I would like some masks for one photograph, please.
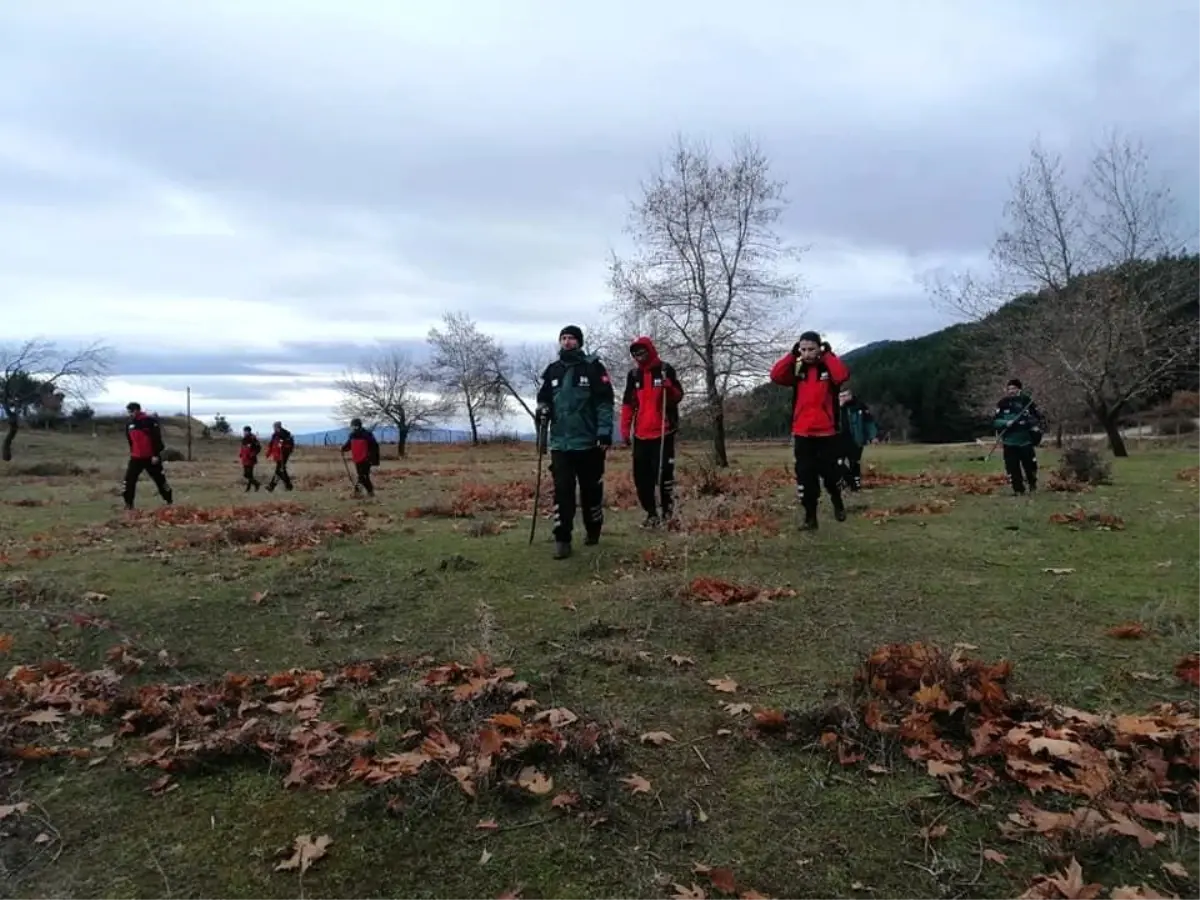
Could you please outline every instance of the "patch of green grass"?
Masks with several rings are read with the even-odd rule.
[[[0,483],[0,631],[14,636],[8,664],[59,658],[89,669],[103,664],[110,646],[128,641],[147,662],[135,681],[204,681],[236,673],[331,667],[387,654],[468,662],[482,651],[530,683],[543,708],[557,705],[623,729],[623,752],[600,772],[567,765],[553,771],[556,790],[579,790],[607,820],[596,825],[494,787],[470,799],[449,779],[322,792],[283,789],[280,769],[242,762],[179,777],[179,788],[159,797],[145,791],[155,773],[121,768],[120,745],[102,765],[84,761],[8,762],[5,803],[30,801],[45,825],[25,824],[0,844],[7,893],[17,896],[492,896],[519,888],[525,896],[671,896],[673,883],[711,888],[692,863],[733,868],[739,888],[777,896],[1012,896],[1053,863],[1045,841],[1009,842],[997,829],[1023,792],[999,788],[980,811],[957,802],[902,756],[884,774],[840,766],[822,751],[747,738],[723,701],[794,710],[821,709],[843,698],[856,667],[880,644],[917,640],[973,644],[983,658],[1013,660],[1016,691],[1087,709],[1131,711],[1196,695],[1172,675],[1172,665],[1197,645],[1197,487],[1173,476],[1196,461],[1193,450],[1143,451],[1114,465],[1114,484],[1081,495],[963,495],[951,487],[882,487],[851,497],[849,521],[835,523],[824,506],[821,531],[799,535],[791,525],[791,487],[784,482],[761,503],[784,524],[780,534],[646,534],[636,510],[610,511],[601,545],[553,562],[548,521],[528,546],[528,511],[487,514],[498,534],[465,520],[404,517],[407,510],[453,494],[463,482],[533,481],[534,460],[527,448],[415,448],[409,461],[386,461],[376,503],[353,502],[335,453],[302,447],[293,469],[304,489],[289,494],[242,494],[234,449],[202,442],[197,462],[169,466],[178,502],[205,507],[298,501],[318,520],[365,510],[389,523],[309,550],[261,559],[221,543],[168,549],[177,528],[124,527],[108,475],[16,474]],[[1090,879],[1180,892],[1190,887],[1165,877],[1160,862],[1196,858],[1195,833],[1173,828],[1168,844],[1143,852],[1128,838],[1071,847]],[[1001,462],[981,463],[979,448],[871,447],[866,458],[890,472],[995,473]],[[122,448],[116,440],[45,437],[19,463],[118,473]],[[797,591],[797,596],[731,608],[698,605],[680,595],[691,579],[705,575]],[[330,853],[304,875],[274,871],[280,852],[300,833],[331,835]],[[787,446],[734,446],[734,468],[751,473],[790,465]],[[1049,519],[1078,505],[1122,517],[1122,531],[1077,530]],[[719,517],[722,504],[748,509],[746,498],[705,499],[684,490],[679,509],[686,525]],[[952,499],[947,512],[872,519],[865,511]],[[1104,631],[1132,619],[1151,629],[1146,640],[1116,640]],[[328,698],[325,711],[357,724],[354,697]],[[650,794],[631,795],[618,780],[635,772],[652,782]],[[636,741],[646,731],[668,731],[676,740],[658,749]],[[948,827],[944,838],[928,844],[917,832],[935,821]],[[706,681],[727,676],[739,683],[737,694],[718,694]],[[704,448],[684,447],[679,468],[686,477]],[[614,455],[609,467],[614,492],[628,461]],[[666,568],[646,568],[644,548],[658,547]],[[1006,853],[1006,866],[981,861],[982,847]],[[149,484],[141,485],[140,508],[160,505]],[[498,832],[475,828],[495,818]]]

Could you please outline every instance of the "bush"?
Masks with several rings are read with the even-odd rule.
[[[84,469],[73,463],[46,461],[28,465],[15,467],[7,466],[0,470],[8,475],[18,477],[24,476],[41,477],[74,477],[97,472],[96,468]]]
[[[178,462],[185,461],[185,454],[180,450],[173,448],[167,448],[162,455],[162,460],[166,462]]]
[[[1111,484],[1111,465],[1094,445],[1080,443],[1068,444],[1063,450],[1059,466],[1055,473],[1061,479],[1090,485]]]
[[[1154,425],[1154,434],[1161,436],[1168,436],[1192,434],[1198,430],[1197,423],[1193,416],[1185,412],[1181,414],[1167,414],[1160,418]]]

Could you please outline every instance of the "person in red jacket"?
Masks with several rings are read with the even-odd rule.
[[[239,450],[239,459],[243,469],[243,476],[246,481],[245,491],[249,492],[252,487],[256,492],[261,486],[255,476],[255,469],[261,449],[260,441],[249,426],[245,426]]]
[[[167,481],[162,460],[165,447],[157,417],[143,413],[140,404],[131,401],[126,407],[129,417],[126,434],[129,447],[129,459],[125,475],[123,496],[125,508],[129,510],[134,509],[136,486],[141,473],[145,472],[155,485],[162,499],[168,504],[173,504],[173,492]]]
[[[635,365],[628,373],[621,407],[620,426],[621,437],[626,446],[632,445],[633,476],[639,502],[647,514],[643,527],[654,527],[672,518],[674,502],[675,439],[679,421],[678,407],[684,392],[673,367],[661,360],[651,338],[642,335],[633,341],[628,350]],[[661,493],[661,519],[655,493]]]
[[[341,453],[350,452],[357,478],[354,488],[355,495],[359,496],[360,488],[364,489],[369,497],[374,497],[374,489],[370,474],[371,466],[378,466],[380,462],[380,450],[377,440],[371,432],[362,427],[361,419],[355,417],[351,422],[351,430],[347,440],[341,447]]]
[[[266,455],[268,460],[274,461],[275,465],[272,477],[266,488],[269,492],[274,490],[278,482],[282,482],[286,490],[291,491],[294,487],[287,469],[288,461],[294,449],[294,439],[292,433],[283,427],[280,421],[275,421],[273,425],[273,433],[269,441]]]
[[[820,482],[824,481],[837,521],[844,521],[846,517],[840,486],[838,427],[840,419],[837,400],[841,384],[849,380],[849,370],[816,331],[805,331],[788,355],[774,363],[770,373],[771,382],[793,388],[792,427],[797,495],[804,512],[803,530],[814,530],[818,528],[817,509],[820,493]]]

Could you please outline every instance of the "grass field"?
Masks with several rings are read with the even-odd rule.
[[[1014,897],[1198,895],[1196,669],[1176,666],[1197,649],[1198,529],[1195,448],[1148,450],[1114,464],[1113,484],[1082,493],[1045,491],[1028,500],[1010,497],[976,447],[874,447],[866,456],[879,470],[839,524],[824,505],[818,534],[795,532],[787,446],[735,446],[722,484],[705,484],[702,446],[683,447],[679,532],[643,533],[623,455],[609,457],[608,516],[602,543],[553,562],[548,520],[528,546],[535,461],[529,448],[422,447],[378,470],[376,501],[354,501],[337,453],[302,447],[292,465],[297,491],[243,494],[233,445],[199,442],[197,462],[169,465],[177,503],[165,518],[150,483],[142,482],[135,516],[119,512],[122,440],[21,434],[15,461],[0,471],[0,633],[7,673],[0,690],[0,892],[14,896]],[[308,834],[303,863],[292,850]]]

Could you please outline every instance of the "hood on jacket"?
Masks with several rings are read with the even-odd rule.
[[[645,360],[639,361],[639,367],[644,369],[659,365],[661,361],[654,344],[651,338],[647,336],[639,336],[630,344],[630,351],[639,347],[644,348],[647,352],[647,356]]]

